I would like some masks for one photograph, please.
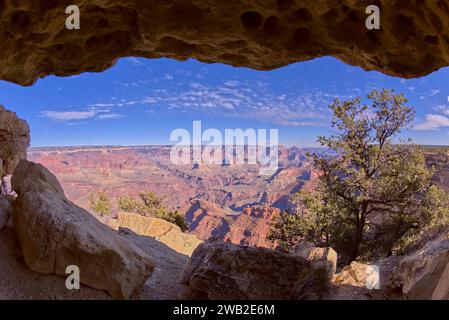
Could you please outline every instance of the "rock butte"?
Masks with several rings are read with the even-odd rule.
[[[24,85],[31,85],[39,78],[49,75],[67,76],[87,72],[99,72],[111,67],[120,57],[133,56],[152,58],[166,57],[181,60],[192,58],[205,62],[217,62],[262,70],[269,70],[297,62],[328,55],[368,70],[377,70],[387,74],[407,78],[423,76],[449,64],[449,4],[445,1],[413,1],[409,2],[374,0],[370,4],[378,4],[381,14],[381,30],[368,30],[365,26],[367,2],[350,0],[321,0],[318,6],[316,0],[227,0],[155,0],[151,1],[135,0],[77,0],[81,15],[81,30],[68,30],[65,26],[65,9],[73,1],[39,0],[25,2],[21,1],[5,0],[0,3],[1,40],[0,61],[0,79]]]

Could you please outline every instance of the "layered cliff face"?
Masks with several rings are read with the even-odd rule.
[[[142,147],[37,148],[30,149],[29,158],[46,166],[58,177],[69,199],[89,210],[87,198],[89,193],[104,189],[114,204],[117,197],[131,195],[137,198],[140,191],[150,190],[167,199],[163,202],[170,207],[177,208],[185,214],[191,230],[203,240],[213,237],[239,244],[247,244],[257,246],[272,247],[272,243],[266,240],[270,221],[282,211],[293,206],[290,200],[290,195],[307,185],[315,178],[310,162],[305,159],[305,150],[294,147],[290,148],[281,147],[279,151],[280,170],[270,176],[261,176],[257,167],[253,165],[231,165],[227,166],[203,165],[195,169],[190,166],[172,165],[169,160],[169,147],[161,146]]]
[[[243,209],[242,212],[235,212],[221,208],[217,205],[207,201],[197,200],[192,202],[192,206],[186,215],[190,225],[190,230],[201,239],[205,240],[213,238],[236,244],[269,248],[273,248],[277,245],[273,242],[266,239],[271,227],[271,222],[282,213],[280,209],[266,206],[254,206]]]
[[[180,60],[195,58],[204,62],[217,62],[263,70],[268,70],[326,55],[331,55],[347,63],[359,66],[367,70],[377,70],[392,75],[406,77],[422,76],[449,64],[449,6],[446,1],[413,1],[403,5],[398,1],[376,0],[369,4],[378,5],[381,13],[380,30],[368,30],[365,25],[367,3],[362,1],[344,0],[323,0],[317,5],[315,0],[224,1],[218,0],[158,0],[152,1],[130,0],[80,0],[75,3],[79,6],[81,17],[81,30],[67,30],[65,9],[73,2],[46,0],[26,1],[4,0],[0,5],[1,39],[2,47],[0,54],[0,79],[29,86],[39,78],[52,74],[66,76],[84,72],[101,71],[113,65],[118,58],[126,56],[139,56],[151,58],[168,57]]]

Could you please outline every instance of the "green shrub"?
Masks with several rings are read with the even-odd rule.
[[[101,191],[97,193],[96,194],[92,193],[89,194],[89,198],[88,199],[89,203],[89,207],[95,212],[101,215],[101,216],[108,215],[112,212],[111,211],[112,206],[110,201],[105,192],[106,191]]]
[[[132,197],[123,197],[119,198],[118,203],[118,208],[123,211],[135,213],[147,216],[151,216],[163,219],[180,227],[183,232],[188,229],[184,216],[177,210],[176,211],[172,211],[166,208],[163,204],[163,199],[159,197],[154,193],[150,191],[139,192],[139,200]]]

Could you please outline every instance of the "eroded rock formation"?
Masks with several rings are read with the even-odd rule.
[[[381,30],[368,30],[365,26],[367,3],[363,1],[343,0],[323,0],[317,4],[316,0],[223,1],[219,0],[156,0],[152,1],[132,0],[80,0],[75,3],[80,7],[81,19],[81,30],[67,30],[65,24],[66,17],[65,8],[73,2],[48,0],[24,1],[4,0],[0,5],[0,19],[1,23],[0,78],[24,85],[30,85],[39,78],[52,74],[64,76],[90,71],[101,71],[113,65],[118,58],[126,56],[139,56],[151,58],[166,57],[182,60],[192,57],[205,62],[217,62],[263,70],[277,68],[291,63],[328,55],[368,70],[378,70],[385,73],[405,77],[422,76],[449,64],[449,6],[445,0],[401,2],[397,1],[377,0],[371,3],[379,6],[381,14]]]
[[[66,267],[73,264],[80,269],[80,282],[91,287],[104,290],[114,297],[119,298],[128,298],[136,288],[140,288],[151,275],[155,266],[154,262],[140,249],[97,220],[85,210],[78,207],[66,199],[62,188],[54,175],[42,166],[22,159],[14,172],[12,179],[13,188],[18,194],[18,198],[14,201],[13,210],[14,229],[26,264],[32,270],[43,273],[55,273],[59,275],[66,275]]]
[[[123,212],[119,212],[117,219],[111,220],[116,222],[116,229],[123,228],[128,228],[139,235],[152,237],[166,245],[177,252],[189,256],[191,256],[196,247],[203,242],[194,235],[182,232],[178,226],[162,219],[152,217],[144,216],[138,214]]]
[[[30,141],[29,127],[26,121],[17,117],[16,113],[5,109],[4,107],[0,105],[0,178],[13,173],[14,169],[21,159],[26,159],[26,151],[29,145]]]
[[[414,253],[404,258],[400,263],[397,269],[390,285],[392,289],[400,292],[404,298],[411,299],[432,299],[436,300],[449,299],[449,233],[447,233],[445,240],[437,240],[429,242],[425,246]]]

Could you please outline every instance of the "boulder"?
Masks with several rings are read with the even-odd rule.
[[[310,262],[300,256],[293,256],[281,251],[262,248],[242,246],[216,241],[210,241],[202,244],[197,247],[184,271],[182,281],[190,287],[192,298],[221,299],[299,299],[307,298],[311,291],[315,291],[320,275],[315,272]]]
[[[17,117],[16,113],[5,109],[4,107],[0,105],[0,178],[4,177],[5,175],[12,174],[16,166],[21,159],[26,159],[26,153],[30,142],[29,127],[26,121]]]
[[[4,228],[7,224],[9,220],[12,213],[13,203],[14,198],[12,196],[0,195],[0,230]]]
[[[432,299],[436,300],[449,299],[449,238],[442,240],[437,240],[427,243],[422,248],[411,254],[403,258],[399,265],[398,269],[392,279],[390,286],[391,292],[402,295],[402,298],[411,299]]]
[[[117,220],[119,228],[127,228],[140,235],[152,237],[166,245],[177,252],[189,256],[191,256],[196,247],[204,241],[198,239],[195,235],[182,232],[178,226],[163,219],[145,216],[137,214],[125,212],[119,212]]]
[[[377,284],[378,285],[377,289],[381,288],[380,287],[380,271],[376,265],[370,265],[354,261],[349,265],[344,267],[340,273],[336,275],[334,280],[336,284],[350,285],[357,287],[364,287],[370,289],[375,289]]]
[[[311,290],[305,298],[310,299],[319,299],[323,298],[330,288],[330,286],[335,274],[337,265],[337,254],[331,247],[317,247],[312,243],[306,241],[302,241],[290,250],[290,254],[304,258],[311,263],[313,278],[315,279],[310,282],[313,286],[314,290]]]
[[[155,266],[154,262],[139,248],[100,222],[88,212],[66,199],[63,190],[55,176],[41,165],[22,160],[17,167],[12,178],[12,185],[18,196],[14,203],[13,209],[14,229],[19,242],[26,265],[32,270],[43,273],[55,273],[59,275],[66,275],[66,268],[70,265],[77,265],[80,271],[80,282],[88,286],[106,291],[115,298],[129,298],[133,291],[142,286],[151,275]]]
[[[317,270],[323,270],[329,280],[332,280],[335,274],[337,266],[337,254],[332,248],[328,247],[307,247],[302,250],[298,252],[298,250],[295,254],[304,258],[311,262],[313,268]]]

